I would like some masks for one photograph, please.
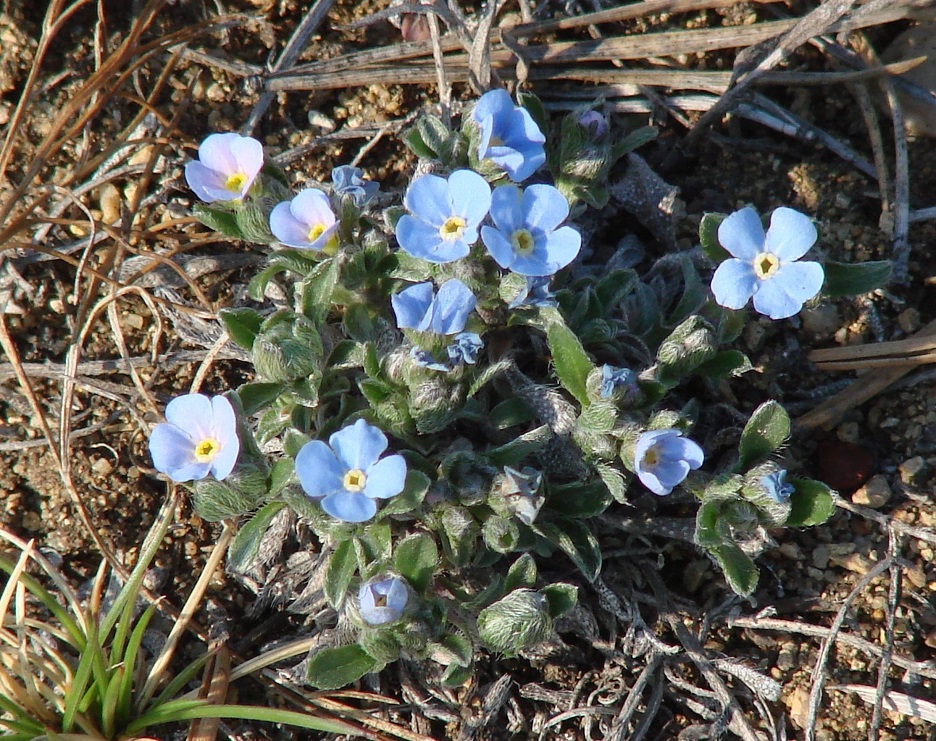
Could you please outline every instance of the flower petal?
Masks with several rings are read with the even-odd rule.
[[[449,262],[465,255],[467,251],[457,256],[451,256],[459,251],[451,249],[455,242],[446,243],[441,238],[438,227],[431,225],[412,216],[403,215],[397,223],[396,232],[397,240],[401,248],[412,256],[424,259],[431,262],[440,263]]]
[[[680,437],[674,440],[668,442],[668,455],[675,460],[685,461],[689,468],[693,470],[698,469],[704,462],[704,453],[702,449],[695,441],[684,437]]]
[[[491,206],[491,187],[482,176],[470,170],[462,169],[451,173],[448,180],[448,187],[451,195],[452,209],[451,215],[457,215],[463,217],[467,222],[465,230],[465,240],[470,243],[477,241],[477,234],[472,239],[468,232],[473,232],[485,217]]]
[[[449,335],[457,334],[463,330],[469,314],[475,308],[477,301],[470,289],[461,281],[457,279],[450,279],[440,287],[434,303],[433,315],[429,329],[440,334]]]
[[[387,447],[388,443],[386,436],[380,429],[369,424],[364,419],[358,419],[354,424],[343,428],[329,437],[329,444],[338,458],[347,470],[355,469],[365,471],[376,462]]]
[[[664,496],[672,492],[672,487],[665,486],[655,474],[654,472],[647,470],[637,470],[638,479],[653,493],[659,496]]]
[[[225,177],[229,176],[239,171],[237,160],[232,151],[232,144],[241,137],[235,132],[211,134],[203,140],[199,147],[198,154],[198,160],[207,167],[220,173]]]
[[[201,200],[209,203],[218,200],[230,200],[237,196],[224,187],[225,177],[220,173],[207,167],[196,159],[187,163],[184,170],[185,180],[189,186]]]
[[[172,399],[166,406],[165,415],[168,422],[187,433],[191,438],[195,442],[214,436],[213,412],[211,400],[203,394],[187,394]]]
[[[310,227],[321,224],[327,228],[336,223],[336,217],[332,209],[328,196],[320,190],[313,188],[308,188],[303,190],[294,197],[290,203],[290,210],[293,216],[301,223],[305,225],[307,235]]]
[[[407,209],[418,219],[439,229],[449,217],[453,215],[452,195],[447,181],[436,175],[423,175],[412,182],[406,191],[404,202]]]
[[[244,187],[245,192],[263,167],[264,155],[262,144],[254,138],[237,135],[235,139],[230,139],[229,150],[236,162],[237,171],[247,175],[248,180]]]
[[[525,223],[529,227],[537,227],[547,232],[554,231],[569,215],[569,204],[564,195],[555,187],[543,184],[529,185],[524,191],[522,205]]]
[[[269,218],[270,229],[277,240],[286,245],[306,250],[311,244],[308,239],[310,226],[298,220],[292,211],[290,202],[281,202],[274,207]]]
[[[169,423],[160,423],[154,427],[149,440],[149,448],[154,467],[174,481],[181,482],[204,478],[208,474],[209,464],[196,461],[194,454],[194,442],[181,428]]]
[[[481,229],[481,234],[482,240],[491,255],[500,267],[510,270],[516,257],[516,254],[508,237],[502,232],[496,228],[485,225]]]
[[[433,287],[431,281],[415,284],[391,296],[391,304],[397,319],[397,326],[402,329],[414,329],[422,332],[428,328],[430,317],[429,310],[433,300]]]
[[[496,118],[512,110],[514,106],[512,99],[507,91],[502,89],[496,89],[484,93],[479,99],[472,113],[472,118],[478,123],[489,117]]]
[[[765,243],[765,234],[760,217],[754,207],[746,207],[731,214],[723,220],[718,229],[718,241],[733,257],[746,260],[753,260],[757,254],[763,251]]]
[[[492,195],[490,213],[497,228],[509,236],[525,226],[523,205],[524,199],[519,187],[512,185],[506,185],[495,188]],[[482,236],[484,230],[490,227],[482,227]]]
[[[760,313],[768,316],[772,319],[783,319],[792,316],[800,311],[804,302],[816,295],[821,289],[824,278],[823,266],[815,262],[795,262],[782,265],[772,278],[760,282],[759,290],[754,294],[754,308]]]
[[[533,252],[528,255],[516,255],[510,269],[519,274],[534,277],[542,277],[551,276],[574,260],[581,248],[581,234],[572,227],[562,227],[554,232],[541,235],[536,241],[536,246]]]
[[[295,459],[295,469],[301,485],[306,494],[312,498],[318,498],[333,494],[344,490],[343,479],[346,470],[332,450],[322,441],[315,440],[307,443],[301,448]]]
[[[240,443],[237,431],[236,416],[232,404],[226,397],[218,395],[211,398],[213,418],[214,437],[220,445],[220,449],[210,463],[211,474],[218,480],[224,480],[232,471],[237,461],[240,450]]]
[[[711,287],[716,302],[721,306],[732,309],[742,309],[758,289],[758,280],[755,274],[751,263],[740,259],[728,258],[718,265],[712,278]]]
[[[806,254],[816,241],[818,236],[817,230],[812,220],[803,214],[787,207],[778,207],[772,214],[765,241],[766,250],[776,255],[784,263],[794,261]]]
[[[404,489],[407,470],[405,459],[399,455],[390,455],[378,461],[366,470],[366,481],[363,493],[370,498],[386,499],[397,495]]]
[[[377,510],[377,504],[362,493],[343,491],[338,492],[325,497],[321,503],[322,509],[333,518],[351,523],[364,522],[373,518]]]

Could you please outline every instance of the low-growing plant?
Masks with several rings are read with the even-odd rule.
[[[323,553],[320,590],[339,618],[335,641],[315,647],[306,666],[312,686],[339,688],[402,657],[435,662],[440,683],[457,686],[468,678],[479,650],[514,656],[546,640],[577,600],[578,584],[549,579],[551,559],[563,553],[588,582],[600,575],[603,551],[590,519],[649,491],[662,498],[680,491],[698,501],[695,541],[718,564],[735,593],[751,595],[766,529],[820,524],[833,512],[832,493],[819,481],[788,475],[777,454],[790,435],[790,419],[779,403],[766,399],[739,428],[720,429],[713,417],[718,384],[752,370],[748,357],[735,346],[747,320],[745,305],[776,320],[791,316],[819,295],[866,291],[887,279],[886,263],[849,266],[800,260],[819,238],[812,219],[787,207],[774,210],[768,230],[750,206],[730,215],[707,214],[699,229],[703,252],[717,265],[710,294],[699,254],[666,254],[642,274],[618,256],[606,267],[579,263],[583,238],[574,223],[608,202],[608,175],[617,160],[655,135],[649,127],[616,138],[599,104],[566,115],[552,125],[536,97],[494,90],[471,106],[457,131],[425,115],[405,137],[421,163],[399,206],[356,168],[338,167],[330,182],[290,195],[285,176],[252,140],[232,134],[211,134],[186,170],[200,221],[230,237],[271,246],[267,265],[248,284],[253,305],[225,308],[220,315],[231,341],[252,353],[257,379],[212,398],[193,394],[173,400],[150,442],[156,467],[175,481],[190,481],[196,511],[208,520],[243,519],[230,553],[229,568],[244,573],[278,553],[296,520],[313,533]]]

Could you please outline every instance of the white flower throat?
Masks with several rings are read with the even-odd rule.
[[[780,259],[774,254],[766,251],[760,253],[754,258],[753,265],[755,276],[762,281],[771,278],[779,270],[780,264]]]
[[[366,476],[364,472],[359,469],[352,469],[345,474],[343,480],[343,485],[346,491],[355,492],[360,492],[365,488],[366,480]]]
[[[205,463],[209,462],[220,452],[221,446],[220,442],[213,438],[205,438],[196,444],[194,451],[195,459],[200,463]]]

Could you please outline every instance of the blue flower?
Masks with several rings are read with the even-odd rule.
[[[270,214],[270,230],[280,242],[291,247],[333,253],[338,246],[336,231],[339,225],[327,195],[318,189],[310,188],[303,190],[290,201],[277,204]]]
[[[396,228],[396,235],[401,248],[413,256],[435,263],[446,263],[465,257],[478,238],[478,227],[489,211],[491,203],[490,187],[483,177],[472,171],[463,169],[452,172],[446,180],[436,175],[424,175],[413,181],[407,190],[403,203],[411,213],[401,217]]]
[[[345,165],[334,168],[331,174],[335,193],[341,196],[350,197],[355,205],[359,208],[363,208],[379,191],[379,186],[377,182],[363,180],[363,171],[359,168]]]
[[[817,262],[795,262],[811,248],[817,238],[816,228],[808,217],[790,208],[780,207],[773,212],[766,235],[761,220],[754,208],[747,207],[728,216],[718,227],[718,242],[733,256],[719,264],[712,279],[711,288],[717,303],[729,309],[742,309],[752,297],[755,310],[774,319],[787,318],[799,312],[805,302],[820,292],[824,279],[823,267]]]
[[[447,352],[450,362],[454,365],[463,363],[472,365],[476,363],[477,356],[484,345],[483,341],[478,334],[470,332],[461,332],[454,337],[452,343],[447,348]]]
[[[233,133],[217,133],[208,136],[199,147],[198,159],[186,164],[184,174],[188,184],[200,199],[206,202],[238,200],[244,198],[262,168],[264,159],[263,147],[259,141]]]
[[[545,137],[527,110],[515,105],[506,90],[492,90],[481,96],[472,113],[472,119],[480,126],[481,138],[477,155],[480,160],[489,159],[504,170],[513,182],[523,182],[547,161],[544,148]]]
[[[358,595],[361,618],[370,625],[382,625],[394,622],[400,619],[403,615],[409,599],[409,591],[407,585],[401,578],[392,576],[383,576],[370,579],[361,586]]]
[[[784,468],[773,473],[767,475],[761,478],[761,484],[768,497],[778,503],[782,504],[788,502],[795,489],[794,485],[785,481],[787,472]]]
[[[691,470],[697,469],[703,464],[704,454],[698,443],[683,437],[681,432],[673,429],[647,431],[641,434],[635,447],[635,470],[640,481],[655,494],[662,496],[669,494],[673,488],[682,482]]]
[[[231,473],[238,458],[240,447],[236,426],[236,417],[230,401],[222,396],[207,397],[201,394],[186,394],[168,402],[165,413],[167,422],[156,425],[150,437],[149,447],[155,468],[177,482],[181,482],[202,479],[211,474],[218,480],[223,480]]]
[[[436,371],[447,372],[452,369],[447,364],[439,362],[432,356],[430,352],[417,346],[410,348],[409,356],[416,364],[427,369]]]
[[[602,366],[602,378],[600,388],[600,394],[601,398],[606,399],[611,398],[617,389],[622,388],[629,392],[633,390],[636,384],[636,375],[633,370],[626,368],[621,368],[606,364]]]
[[[526,286],[508,305],[509,310],[524,306],[557,307],[559,303],[549,288],[551,276],[526,276]]]
[[[396,315],[399,328],[446,335],[453,335],[463,331],[468,316],[475,307],[476,299],[469,288],[459,279],[450,279],[439,288],[438,294],[434,295],[432,283],[428,282],[413,285],[391,296],[391,304]]]
[[[481,230],[482,240],[493,258],[501,267],[523,275],[539,277],[552,275],[570,263],[577,255],[581,246],[581,235],[570,226],[558,227],[568,216],[569,206],[565,197],[554,186],[535,184],[522,191],[516,186],[504,186],[496,188],[492,196],[491,215],[496,227],[484,226]]]
[[[387,499],[400,493],[404,487],[407,470],[405,459],[398,454],[379,459],[389,443],[381,430],[360,419],[352,425],[345,427],[329,437],[328,445],[317,440],[306,443],[296,456],[295,467],[302,488],[311,499],[321,499],[321,506],[326,513],[339,520],[355,523],[371,520],[377,510],[375,499]]]

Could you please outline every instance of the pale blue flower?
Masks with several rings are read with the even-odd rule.
[[[570,263],[577,255],[581,246],[581,234],[570,226],[558,227],[568,217],[569,205],[564,195],[551,185],[535,184],[522,191],[516,186],[504,186],[496,188],[492,196],[491,215],[496,227],[482,226],[481,233],[483,242],[494,259],[501,267],[522,275],[539,277],[552,275]]]
[[[397,495],[403,490],[407,471],[405,459],[398,454],[379,459],[389,443],[381,430],[360,419],[352,425],[345,427],[330,436],[328,444],[318,440],[308,442],[300,449],[295,461],[296,474],[305,493],[312,499],[320,499],[322,508],[327,514],[342,521],[355,523],[371,520],[377,511],[376,499],[386,499]]]
[[[288,246],[301,249],[307,249],[329,253],[337,249],[337,238],[336,231],[339,225],[327,195],[321,190],[311,188],[300,191],[291,201],[278,203],[270,214],[270,230],[279,242]]]
[[[773,473],[767,475],[761,478],[761,484],[768,497],[778,503],[782,504],[788,502],[795,489],[794,485],[785,481],[787,472],[784,468]]]
[[[484,345],[483,341],[478,334],[470,332],[461,332],[454,337],[452,342],[447,348],[447,352],[450,362],[454,365],[461,363],[472,365],[476,363],[478,354]]]
[[[438,361],[431,355],[429,351],[423,349],[417,346],[410,348],[409,356],[417,365],[432,370],[443,372],[447,372],[452,369],[446,364]]]
[[[201,394],[187,394],[171,400],[167,405],[165,412],[167,422],[156,425],[150,436],[149,447],[154,467],[174,481],[181,482],[203,479],[210,474],[219,480],[225,479],[232,471],[239,455],[240,445],[237,433],[235,412],[229,400],[222,396],[207,397]]]
[[[526,286],[510,303],[507,308],[514,309],[523,306],[558,307],[558,302],[550,289],[551,276],[526,276]]]
[[[428,282],[413,285],[390,297],[399,328],[446,335],[453,335],[463,331],[468,316],[476,305],[476,298],[468,287],[459,279],[449,279],[439,289],[438,294],[434,295],[432,283]]]
[[[360,168],[344,165],[333,169],[331,174],[335,193],[341,196],[350,197],[357,207],[362,208],[379,192],[379,186],[377,182],[365,180],[363,176],[363,172]]]
[[[580,114],[577,119],[579,124],[587,130],[593,141],[597,142],[604,138],[609,126],[607,118],[597,111],[589,110]]]
[[[409,590],[406,584],[401,578],[393,576],[381,576],[370,579],[361,586],[358,595],[361,618],[369,625],[382,625],[394,622],[400,619],[403,615],[409,599]]]
[[[187,183],[201,200],[208,202],[242,199],[246,195],[262,167],[264,159],[263,147],[259,141],[233,133],[216,133],[208,136],[199,146],[198,159],[186,164],[184,173]]]
[[[544,148],[545,137],[527,110],[514,104],[510,96],[504,89],[490,91],[481,96],[472,113],[472,118],[480,128],[481,137],[477,155],[480,160],[489,159],[504,170],[513,182],[523,182],[547,161]]]
[[[704,461],[704,454],[700,446],[692,440],[682,437],[682,433],[673,429],[647,431],[641,434],[635,447],[635,471],[640,481],[653,493],[660,496],[667,495],[686,478],[690,470],[698,469]]]
[[[403,202],[410,213],[401,217],[397,224],[396,235],[401,248],[413,256],[435,263],[446,263],[465,257],[478,238],[478,227],[488,213],[491,203],[490,187],[485,179],[473,171],[463,169],[452,172],[447,180],[435,175],[424,175],[411,182]]]
[[[787,318],[799,312],[805,302],[820,292],[824,279],[823,267],[817,262],[796,262],[810,249],[817,239],[817,231],[811,219],[795,210],[784,207],[777,208],[772,214],[769,228],[765,234],[761,220],[754,208],[747,207],[729,215],[718,227],[718,242],[733,256],[719,264],[712,279],[711,288],[717,303],[729,309],[742,309],[752,297],[755,310],[773,319]]]
[[[633,370],[606,364],[602,366],[602,378],[600,388],[600,394],[601,398],[606,399],[611,398],[617,389],[621,388],[628,392],[632,392],[636,386],[636,375]]]

